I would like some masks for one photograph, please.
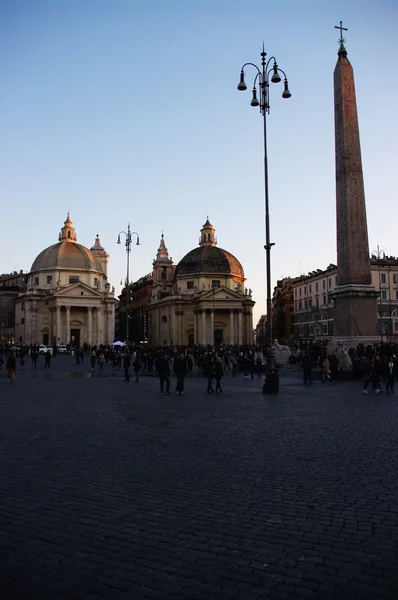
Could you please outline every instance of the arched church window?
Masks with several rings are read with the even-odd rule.
[[[167,317],[165,316],[163,316],[161,320],[163,324],[164,323],[167,323]]]
[[[71,233],[72,232],[68,231],[68,238],[71,238]]]

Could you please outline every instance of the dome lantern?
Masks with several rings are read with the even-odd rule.
[[[64,227],[61,229],[61,233],[59,235],[59,241],[77,242],[77,236],[68,212],[67,217],[67,218],[64,223]]]
[[[201,237],[199,241],[199,246],[217,246],[217,240],[215,236],[215,229],[209,220],[207,215],[207,219],[201,230]]]

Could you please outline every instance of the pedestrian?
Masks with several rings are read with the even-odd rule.
[[[204,368],[204,374],[207,378],[207,394],[212,394],[214,393],[213,386],[213,381],[215,373],[214,370],[214,366],[212,357],[210,355],[206,361]]]
[[[303,383],[306,384],[311,385],[312,383],[312,362],[311,357],[307,352],[303,357],[302,361],[303,369]]]
[[[16,363],[16,358],[14,353],[13,352],[8,356],[6,364],[7,375],[10,380],[10,384],[13,384],[13,381],[15,377]]]
[[[129,369],[131,365],[131,357],[129,353],[127,352],[126,352],[123,358],[123,364],[125,377],[125,381],[128,382],[130,381],[129,373]]]
[[[215,391],[217,393],[222,393],[223,391],[221,388],[221,381],[224,372],[223,369],[221,358],[217,357],[214,366],[214,374],[216,382],[216,386]]]
[[[168,357],[166,353],[162,357],[158,359],[156,366],[159,378],[160,386],[160,393],[163,394],[164,392],[164,384],[166,384],[166,394],[170,396],[170,367]]]
[[[333,383],[332,382],[330,374],[330,365],[329,361],[327,357],[325,357],[322,362],[321,370],[322,378],[322,383],[324,383],[329,380],[329,383]]]
[[[137,355],[133,364],[135,375],[136,378],[135,381],[137,384],[139,381],[139,374],[141,367],[141,362],[137,353]]]
[[[174,362],[174,372],[176,376],[177,380],[176,393],[179,395],[184,395],[184,385],[185,379],[187,372],[187,367],[185,358],[184,354],[180,354],[178,358]]]
[[[36,350],[32,350],[31,355],[32,364],[34,369],[38,368],[37,367],[38,353],[37,354]]]
[[[51,365],[51,361],[52,355],[50,350],[48,349],[44,356],[45,358],[45,368],[46,368],[50,369]]]
[[[103,369],[105,362],[105,357],[103,353],[104,352],[101,352],[98,361],[99,361],[100,371],[103,371]]]
[[[92,351],[90,358],[91,367],[91,371],[94,371],[96,363],[96,359],[97,359],[95,351]]]
[[[386,389],[386,393],[394,393],[394,376],[395,366],[394,361],[392,357],[391,356],[388,360],[387,364],[387,368]]]
[[[256,370],[257,378],[261,378],[262,372],[262,360],[260,355],[258,355],[256,361]]]

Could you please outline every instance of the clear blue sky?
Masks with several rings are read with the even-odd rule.
[[[235,254],[243,265],[256,302],[255,321],[265,310],[264,204],[262,122],[259,111],[250,107],[250,94],[236,91],[241,65],[248,61],[259,63],[262,44],[288,74],[292,99],[281,100],[282,84],[271,87],[271,114],[268,120],[268,142],[272,239],[276,244],[273,250],[272,283],[284,276],[294,276],[336,261],[333,94],[333,72],[337,57],[338,22],[348,27],[346,47],[355,72],[371,251],[378,245],[389,254],[398,255],[396,192],[398,185],[397,116],[398,3],[394,0],[374,2],[327,0],[152,0],[0,0],[0,57],[1,81],[0,178],[2,230],[0,273],[29,269],[38,252],[55,242],[69,209],[80,243],[90,248],[97,232],[110,255],[109,280],[117,289],[126,269],[125,247],[116,245],[117,233],[129,224],[141,235],[141,246],[132,248],[131,279],[150,273],[162,229],[174,262],[198,244],[199,231],[208,214],[216,229],[219,245]],[[250,84],[255,72],[247,70],[247,80]]]

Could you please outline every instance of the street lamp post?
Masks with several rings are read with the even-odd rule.
[[[130,224],[128,224],[127,232],[123,231],[119,232],[117,240],[117,244],[121,244],[121,234],[124,234],[126,239],[125,243],[127,258],[127,270],[125,283],[126,293],[126,300],[127,304],[126,307],[126,343],[128,343],[129,337],[129,316],[128,312],[129,300],[129,286],[130,282],[129,278],[130,258],[131,247],[132,241],[132,235],[136,235],[136,245],[140,245],[140,242],[138,233],[130,230]]]
[[[266,252],[266,313],[267,317],[266,328],[266,344],[267,348],[266,377],[266,384],[269,379],[270,373],[273,369],[273,361],[272,346],[273,342],[272,331],[272,310],[271,287],[271,249],[274,244],[270,240],[269,194],[268,185],[267,131],[266,116],[270,112],[269,93],[269,82],[276,83],[281,82],[280,71],[284,77],[284,89],[281,97],[287,99],[292,96],[289,90],[287,77],[284,71],[278,67],[275,57],[270,57],[267,61],[263,43],[263,50],[261,53],[261,69],[253,63],[248,62],[242,66],[240,76],[240,81],[237,87],[238,91],[245,91],[247,88],[245,81],[245,66],[253,66],[257,72],[253,83],[251,107],[259,107],[263,120],[264,156],[264,181],[265,203],[265,229],[266,243],[264,247]],[[256,96],[259,90],[259,98]]]

